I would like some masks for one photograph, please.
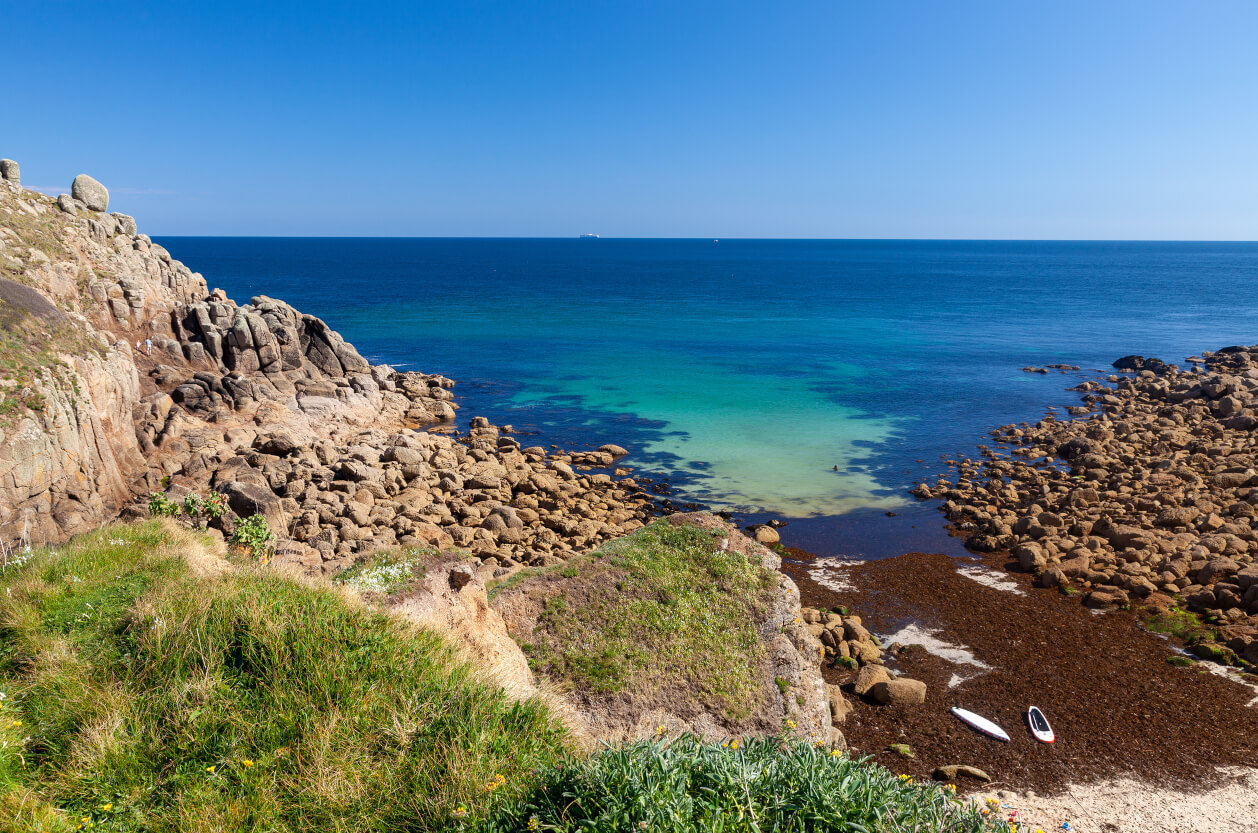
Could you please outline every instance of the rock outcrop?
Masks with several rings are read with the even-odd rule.
[[[631,479],[587,472],[624,454],[617,445],[575,455],[522,446],[504,429],[475,418],[469,433],[456,437],[453,380],[371,364],[325,322],[266,295],[239,305],[138,230],[132,216],[108,212],[108,191],[89,176],[76,177],[71,194],[54,199],[23,189],[7,175],[0,187],[0,333],[18,368],[0,380],[0,541],[57,542],[128,512],[143,514],[144,495],[163,490],[173,499],[213,489],[227,496],[229,509],[215,524],[225,534],[241,516],[261,513],[281,539],[279,558],[314,573],[335,571],[375,548],[391,546],[456,546],[472,553],[487,576],[557,560],[632,530],[656,512],[654,499]]]
[[[108,210],[109,195],[108,191],[100,182],[85,174],[79,174],[73,181],[71,194],[72,198],[82,203],[90,210],[98,212],[104,212]]]

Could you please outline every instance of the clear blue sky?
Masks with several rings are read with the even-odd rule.
[[[110,186],[114,209],[131,213],[153,234],[400,235],[658,236],[1258,239],[1258,3],[1248,2],[678,2],[153,3],[12,1],[5,4],[0,154],[20,161],[26,185],[61,192],[82,171]]]

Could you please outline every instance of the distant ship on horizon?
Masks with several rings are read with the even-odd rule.
[[[598,239],[600,235],[591,233],[585,233],[579,235],[579,239]]]

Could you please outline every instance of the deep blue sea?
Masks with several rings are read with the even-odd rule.
[[[1094,373],[1025,374],[1020,368],[1058,363],[1101,371],[1119,356],[1138,352],[1177,362],[1199,351],[1258,340],[1258,243],[879,241],[624,239],[236,238],[170,237],[158,242],[240,303],[265,293],[325,319],[371,360],[455,378],[462,425],[478,414],[528,433],[521,442],[580,447],[614,441],[633,452],[625,464],[671,481],[676,498],[739,511],[749,518],[784,517],[783,542],[819,553],[876,557],[915,548],[949,548],[934,509],[915,505],[905,489],[942,469],[941,454],[971,453],[992,426],[1043,417],[1048,407],[1077,404],[1077,394],[1064,390]]]

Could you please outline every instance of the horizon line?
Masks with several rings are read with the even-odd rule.
[[[595,240],[618,240],[735,241],[806,241],[829,242],[989,242],[1052,243],[1222,243],[1246,244],[1258,243],[1258,239],[1172,238],[1053,238],[883,237],[810,237],[694,236],[599,236]],[[592,240],[578,235],[352,235],[234,234],[190,234],[160,233],[149,237],[268,239],[428,240]]]

